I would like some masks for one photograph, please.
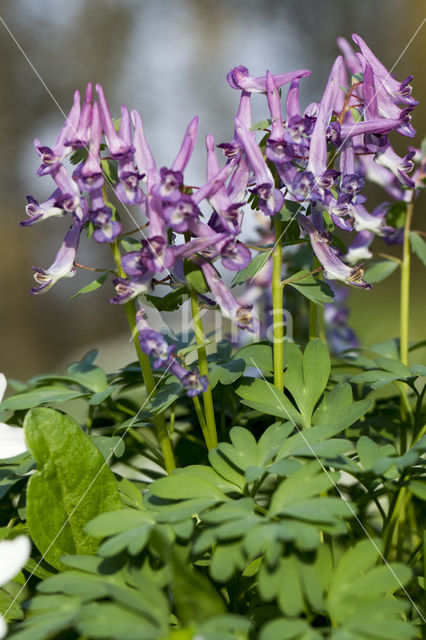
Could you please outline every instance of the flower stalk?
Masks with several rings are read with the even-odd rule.
[[[282,391],[283,389],[283,371],[284,367],[283,360],[283,296],[283,288],[281,283],[282,265],[282,247],[283,225],[281,221],[276,214],[274,217],[275,233],[275,245],[272,254],[273,267],[272,278],[272,293],[273,315],[273,351],[274,385]]]
[[[124,308],[136,351],[148,397],[149,399],[155,390],[155,382],[150,362],[148,357],[141,349],[139,342],[136,321],[136,314],[134,301],[130,300],[124,304]],[[173,451],[164,417],[162,415],[152,417],[155,426],[167,473],[170,474],[176,466],[174,459]],[[123,277],[124,273],[121,264],[121,256],[117,240],[111,244],[113,255],[119,277]]]
[[[400,302],[400,358],[402,363],[408,366],[409,336],[409,323],[410,301],[410,281],[411,259],[410,236],[410,230],[413,213],[414,203],[410,202],[407,207],[407,212],[404,225],[403,248],[403,252],[401,266],[401,279]]]
[[[195,407],[207,446],[209,450],[216,447],[218,442],[213,402],[210,383],[207,390],[203,392],[203,401],[204,405],[205,421],[201,411],[201,407],[198,398],[194,397]],[[201,309],[199,305],[197,292],[191,287],[190,295],[192,316],[197,346],[198,360],[199,369],[201,376],[209,377],[207,355],[205,345],[205,339],[202,325],[201,314]]]

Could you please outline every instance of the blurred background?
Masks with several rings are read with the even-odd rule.
[[[35,136],[45,144],[52,144],[63,122],[59,109],[19,48],[20,45],[61,108],[68,113],[75,87],[83,91],[87,81],[102,82],[114,115],[119,113],[121,102],[140,110],[150,145],[160,166],[173,160],[188,122],[197,113],[200,117],[199,141],[196,155],[192,159],[189,178],[199,183],[204,177],[204,135],[212,133],[218,143],[231,138],[239,94],[228,87],[224,76],[233,67],[242,63],[255,75],[264,75],[266,68],[276,73],[303,68],[312,69],[312,76],[302,83],[302,106],[320,98],[337,51],[336,37],[360,33],[388,69],[400,58],[393,73],[399,80],[414,73],[413,94],[420,102],[412,121],[419,132],[415,141],[404,137],[396,147],[403,155],[406,144],[419,145],[426,132],[424,63],[426,24],[403,53],[425,15],[423,0],[356,0],[163,0],[1,0],[0,47],[0,161],[1,259],[0,280],[2,294],[0,322],[1,350],[1,369],[9,377],[25,379],[37,373],[62,370],[66,363],[81,356],[92,347],[101,348],[102,360],[111,371],[132,358],[123,310],[108,303],[113,287],[107,284],[96,293],[70,301],[69,297],[93,278],[93,274],[79,270],[75,279],[63,280],[45,295],[33,297],[28,294],[33,282],[31,265],[49,267],[67,229],[67,220],[55,219],[27,229],[19,229],[16,223],[25,218],[25,194],[31,194],[42,202],[52,191],[50,179],[34,176],[39,163],[32,144]],[[389,339],[398,333],[398,274],[393,275],[370,292],[354,291],[350,300],[352,325],[366,344]],[[424,293],[424,268],[414,257],[413,297],[411,339],[423,339],[426,304]],[[91,266],[109,266],[108,247],[82,243],[78,261]],[[413,229],[425,229],[424,197],[417,207]],[[367,205],[380,201],[380,194],[372,192]],[[264,100],[259,100],[260,117],[265,117]],[[379,240],[376,250],[389,252]]]

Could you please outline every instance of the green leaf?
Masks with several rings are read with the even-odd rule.
[[[260,342],[258,343],[245,345],[236,352],[233,359],[238,360],[243,359],[248,367],[256,367],[256,368],[268,373],[273,371],[273,360],[272,347],[270,343],[264,343]]]
[[[98,354],[97,350],[91,350],[81,360],[70,365],[67,369],[68,372],[76,382],[97,393],[105,391],[108,387],[107,377],[104,371],[99,367],[93,364]]]
[[[251,131],[255,131],[268,128],[271,124],[271,120],[270,119],[266,119],[257,122],[252,125],[249,130]]]
[[[255,256],[251,261],[248,266],[241,270],[236,273],[231,283],[231,287],[243,284],[249,279],[251,279],[263,268],[267,261],[270,256],[269,252],[263,251]]]
[[[410,243],[412,251],[416,254],[426,267],[426,243],[423,239],[418,233],[414,232],[410,232]]]
[[[311,301],[321,306],[325,303],[331,303],[334,297],[334,294],[330,286],[324,281],[316,278],[307,270],[302,270],[291,276],[291,279],[286,280],[285,285],[289,285],[294,288]]]
[[[290,200],[284,200],[283,206],[281,210],[276,214],[282,221],[287,222],[295,219],[296,215],[302,212],[304,207],[302,203],[295,202]]]
[[[270,383],[264,380],[252,378],[244,378],[242,382],[236,390],[236,392],[242,399],[242,403],[269,415],[272,415],[298,424],[305,425],[304,420],[284,393]]]
[[[310,426],[313,409],[324,391],[330,372],[330,360],[327,348],[321,340],[316,339],[309,342],[303,355],[297,345],[291,342],[286,342],[284,346],[284,363],[286,367],[284,374],[284,387],[290,391],[304,420],[306,426]]]
[[[388,225],[398,229],[404,226],[406,216],[407,212],[407,203],[399,201],[392,204],[389,208],[386,214],[386,221]]]
[[[124,638],[127,640],[152,640],[159,637],[160,631],[157,625],[152,624],[146,617],[117,604],[108,602],[94,602],[84,605],[77,621],[77,628],[81,634],[87,637],[93,638],[121,640]]]
[[[100,276],[96,279],[87,285],[83,287],[69,298],[71,300],[79,296],[79,295],[89,293],[96,290],[102,286],[108,278],[109,272],[106,272]]]
[[[77,398],[84,397],[85,393],[67,388],[59,385],[52,385],[48,386],[43,386],[18,394],[9,397],[1,403],[1,409],[14,411],[28,409],[44,404],[56,404],[66,402]]]
[[[209,288],[206,281],[203,273],[200,267],[193,262],[189,260],[184,260],[184,273],[187,284],[189,287],[194,289],[199,293],[204,294],[208,292]]]
[[[307,622],[303,620],[291,620],[287,618],[276,618],[268,622],[262,627],[259,637],[259,640],[301,640],[305,637],[304,634],[308,632],[310,628]],[[319,640],[323,636],[317,635],[309,635],[309,640]]]
[[[173,311],[178,310],[185,300],[184,297],[188,295],[188,289],[184,286],[172,290],[172,291],[162,297],[150,295],[146,295],[145,297],[159,312],[166,311]]]
[[[210,498],[220,501],[226,501],[227,497],[223,491],[235,491],[236,487],[217,475],[214,470],[209,467],[198,465],[191,465],[191,466],[174,470],[170,476],[156,480],[150,487],[150,493],[158,497],[173,500],[197,498]]]
[[[229,385],[231,384],[241,377],[246,367],[246,364],[243,359],[233,358],[230,362],[222,364],[215,364],[210,365],[209,370],[212,374],[214,380],[224,385]]]
[[[399,264],[397,261],[389,260],[382,260],[380,261],[372,262],[366,267],[364,277],[365,281],[372,284],[379,282],[383,280],[389,276],[395,271]]]
[[[123,438],[116,436],[94,436],[89,436],[91,440],[95,445],[101,453],[105,461],[109,461],[113,455],[118,458],[123,455],[125,450],[125,446]]]
[[[96,515],[103,512],[121,508],[121,501],[115,480],[98,449],[72,418],[48,408],[38,408],[30,411],[25,417],[24,426],[26,441],[37,463],[37,471],[30,479],[27,492],[27,516],[29,531],[34,542],[50,564],[55,567],[63,568],[60,557],[67,554],[96,552],[98,540],[84,532],[84,525]]]

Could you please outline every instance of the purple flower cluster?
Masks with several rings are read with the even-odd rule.
[[[311,104],[302,112],[299,101],[299,81],[311,74],[307,70],[253,77],[244,66],[235,67],[227,76],[230,87],[241,92],[232,141],[218,145],[225,155],[225,166],[220,165],[213,136],[206,137],[207,166],[205,183],[198,188],[186,186],[184,173],[194,149],[198,125],[197,116],[189,124],[177,155],[170,167],[158,167],[147,142],[140,114],[122,105],[119,129],[115,126],[101,86],[96,85],[97,101],[93,100],[91,84],[87,87],[82,106],[77,90],[69,115],[53,147],[45,147],[36,139],[35,146],[42,161],[37,175],[51,174],[56,187],[51,197],[41,204],[28,195],[27,219],[20,224],[27,226],[53,216],[72,215],[72,225],[52,266],[47,271],[36,267],[34,293],[45,291],[60,278],[75,275],[74,263],[81,231],[89,222],[95,241],[109,244],[120,236],[123,226],[105,196],[105,172],[108,167],[108,182],[123,205],[136,205],[147,218],[146,234],[137,250],[122,254],[121,265],[125,275],[114,280],[116,293],[112,303],[124,303],[150,290],[155,279],[164,271],[173,277],[183,273],[183,260],[191,260],[200,267],[214,299],[222,313],[242,328],[255,332],[257,324],[250,305],[241,305],[225,285],[213,263],[219,259],[223,268],[239,272],[251,261],[251,250],[240,240],[245,203],[250,199],[266,217],[281,213],[285,199],[298,203],[297,221],[323,267],[326,278],[343,281],[356,287],[371,288],[363,279],[362,265],[353,263],[369,255],[369,246],[375,234],[389,238],[394,231],[386,223],[386,207],[382,206],[370,213],[365,207],[366,197],[362,192],[366,178],[383,182],[389,193],[400,194],[415,187],[413,179],[408,175],[413,167],[413,150],[401,159],[390,145],[388,134],[393,130],[405,136],[414,136],[409,114],[417,103],[411,96],[410,77],[401,82],[394,79],[358,35],[352,38],[360,50],[355,53],[345,39],[338,40],[343,54],[336,59],[320,102]],[[270,116],[266,139],[259,147],[252,122],[251,103],[252,93],[265,94]],[[335,227],[357,234],[345,255],[333,245],[331,231]],[[68,154],[80,150],[82,159],[70,176],[63,162]],[[287,86],[284,117],[280,92]],[[210,209],[210,216],[203,220],[202,203]]]
[[[153,358],[153,365],[154,369],[163,368],[168,372],[176,376],[182,385],[186,389],[186,393],[190,398],[207,390],[208,386],[208,380],[206,376],[201,376],[196,369],[188,370],[180,364],[174,355],[175,345],[170,346],[167,342],[162,334],[151,328],[146,319],[146,313],[144,309],[139,309],[136,315],[136,319],[139,336],[139,341],[142,351]]]

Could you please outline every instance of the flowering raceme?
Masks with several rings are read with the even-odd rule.
[[[229,86],[241,94],[232,140],[218,145],[225,154],[225,165],[220,164],[212,135],[206,137],[207,162],[206,181],[199,188],[187,187],[184,174],[194,150],[198,126],[197,116],[190,122],[174,160],[169,167],[158,167],[147,141],[140,114],[122,105],[120,122],[113,120],[102,86],[96,85],[97,101],[88,83],[82,104],[77,90],[69,115],[52,148],[35,141],[35,148],[41,159],[38,176],[50,175],[56,187],[48,201],[41,203],[28,195],[27,219],[20,224],[27,227],[53,216],[67,216],[72,222],[57,256],[49,269],[34,267],[37,284],[32,290],[33,295],[46,291],[61,278],[73,276],[80,235],[85,228],[97,243],[117,244],[124,229],[118,213],[107,197],[112,192],[125,208],[135,205],[146,219],[141,240],[121,255],[121,264],[114,279],[115,295],[110,302],[122,304],[151,291],[165,274],[171,286],[180,281],[184,263],[193,262],[202,273],[208,289],[223,314],[242,328],[255,332],[258,324],[251,306],[238,303],[213,264],[220,259],[223,270],[240,271],[251,262],[253,248],[243,241],[243,217],[249,215],[247,203],[267,217],[279,216],[290,200],[297,207],[293,216],[300,228],[301,242],[309,241],[327,279],[367,289],[372,286],[364,280],[362,265],[355,262],[372,256],[369,247],[375,234],[390,242],[396,231],[386,223],[386,204],[369,213],[363,191],[365,180],[381,181],[391,196],[399,196],[416,185],[409,175],[414,166],[415,150],[400,158],[393,149],[387,135],[392,131],[411,138],[415,132],[409,120],[417,102],[411,95],[410,78],[400,82],[393,78],[358,34],[352,38],[359,49],[356,53],[345,39],[338,39],[342,54],[334,62],[321,100],[301,110],[298,87],[311,73],[307,70],[253,77],[245,67],[237,66],[226,75]],[[264,94],[269,114],[264,138],[259,146],[251,114],[252,94]],[[334,229],[352,234],[345,252],[342,241],[335,242]],[[68,156],[76,166],[71,175],[65,161]],[[204,220],[203,207],[210,209],[210,216]]]

